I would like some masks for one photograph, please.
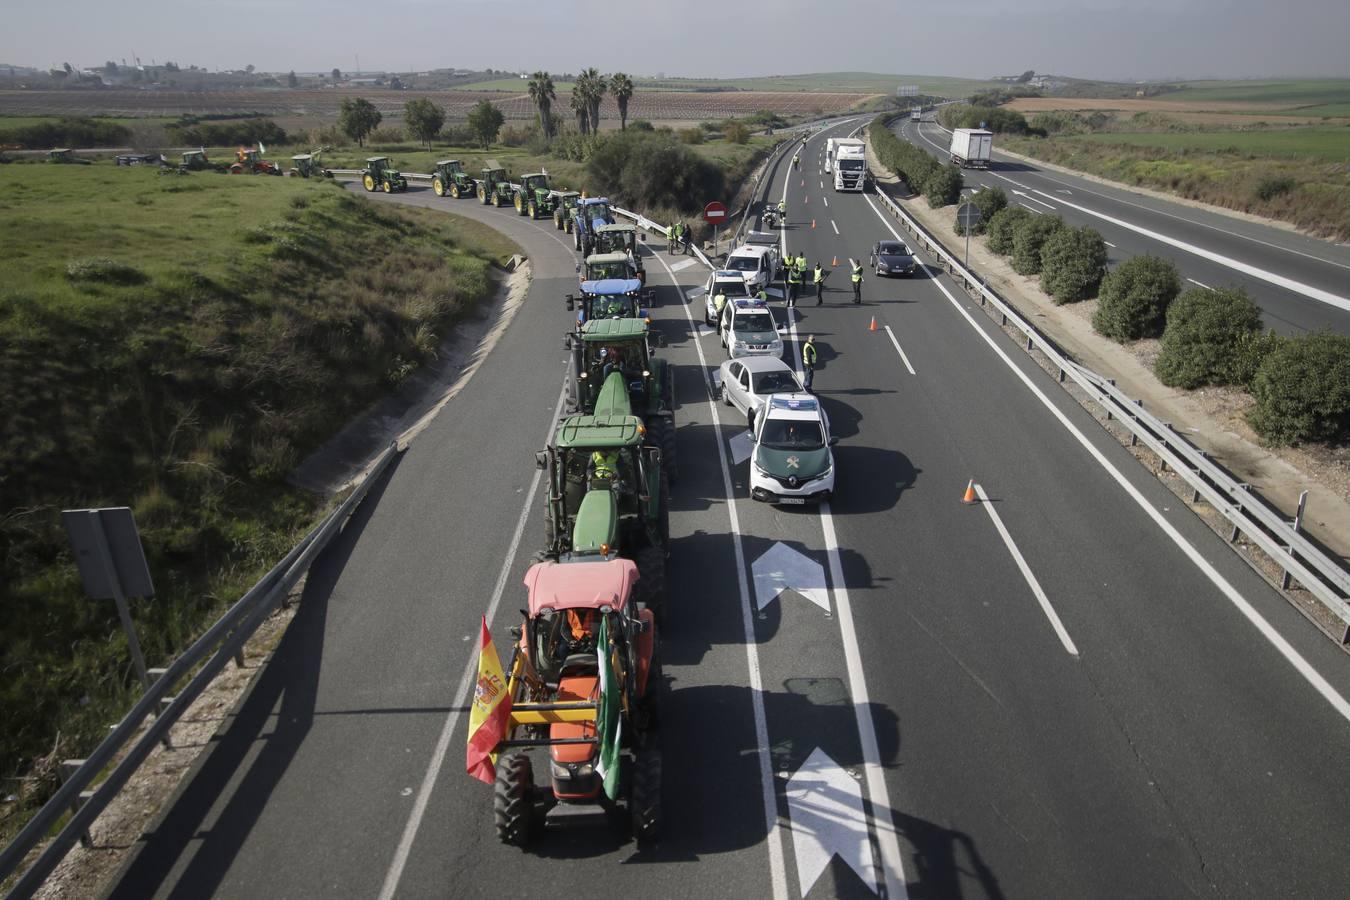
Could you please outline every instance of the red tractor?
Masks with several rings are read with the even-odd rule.
[[[639,572],[633,561],[612,556],[603,561],[535,563],[527,572],[528,610],[524,625],[511,630],[518,639],[510,661],[508,689],[512,704],[505,737],[497,746],[494,818],[497,836],[503,843],[523,847],[547,821],[595,813],[606,816],[623,804],[640,847],[656,839],[661,825],[661,757],[655,741],[655,699],[660,679],[655,621],[652,611],[631,600]],[[525,750],[547,748],[547,785],[535,785],[534,763]]]
[[[237,151],[237,161],[229,167],[229,174],[248,174],[283,175],[283,170],[271,162],[262,158],[263,149],[247,149],[241,146]]]

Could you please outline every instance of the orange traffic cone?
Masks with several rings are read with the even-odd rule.
[[[873,315],[869,327],[869,331],[876,332],[878,328],[875,318]]]
[[[974,489],[973,478],[968,483],[968,484],[961,502],[964,504],[974,504],[978,502],[978,498]]]
[[[832,267],[836,267],[839,265],[837,256],[834,256],[832,260]]]

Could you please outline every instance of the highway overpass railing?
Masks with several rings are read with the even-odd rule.
[[[0,853],[0,883],[16,873],[29,853],[40,844],[66,813],[73,811],[71,818],[15,883],[8,898],[30,898],[78,840],[86,840],[89,827],[160,742],[168,739],[171,728],[232,658],[241,661],[245,643],[288,594],[319,553],[327,547],[401,450],[393,443],[375,461],[354,491],[181,655],[167,666],[110,734],[76,767],[57,791]],[[168,693],[187,676],[188,680],[174,696]],[[130,748],[119,761],[116,755],[130,744]],[[92,784],[106,772],[106,778],[90,790]]]
[[[1068,358],[1055,343],[1036,329],[1019,311],[967,268],[884,191],[875,193],[885,209],[917,238],[922,247],[938,259],[942,267],[982,303],[998,311],[1003,326],[1011,326],[1023,335],[1027,351],[1038,350],[1058,371],[1059,380],[1071,379],[1105,410],[1108,419],[1118,420],[1131,434],[1131,445],[1142,443],[1191,487],[1191,503],[1203,500],[1224,516],[1231,526],[1228,540],[1235,543],[1241,534],[1282,569],[1281,588],[1288,589],[1295,580],[1338,621],[1339,635],[1333,634],[1344,646],[1350,643],[1350,575],[1343,566],[1306,537],[1301,531],[1303,504],[1292,521],[1282,515],[1174,430],[1173,426],[1144,410],[1142,402],[1126,396],[1113,381]]]

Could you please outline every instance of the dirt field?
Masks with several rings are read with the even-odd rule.
[[[260,113],[271,116],[311,120],[336,118],[342,99],[361,96],[373,102],[387,118],[397,118],[405,102],[418,97],[428,97],[445,109],[449,120],[463,120],[475,103],[486,98],[499,106],[508,120],[533,119],[535,112],[527,94],[462,90],[431,92],[376,90],[287,90],[192,92],[165,90],[104,90],[96,91],[0,91],[0,114],[17,116],[68,115],[130,117]],[[785,115],[841,112],[876,95],[849,93],[772,92],[658,92],[637,92],[629,102],[629,119],[697,121],[747,115],[764,108]],[[604,118],[617,118],[617,106],[607,97],[601,109]]]
[[[1262,123],[1286,126],[1309,124],[1342,124],[1350,119],[1278,112],[1297,109],[1301,104],[1248,101],[1175,101],[1155,98],[1141,99],[1107,99],[1064,97],[1017,98],[1006,106],[1030,117],[1036,113],[1055,110],[1084,111],[1105,111],[1128,115],[1143,112],[1164,113],[1186,123],[1218,127],[1229,126],[1252,126]]]

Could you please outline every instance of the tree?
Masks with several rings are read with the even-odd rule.
[[[382,115],[371,102],[363,98],[345,98],[341,103],[338,125],[341,131],[351,138],[357,141],[359,146],[364,146],[364,139],[381,123]]]
[[[630,77],[624,73],[619,72],[612,75],[610,79],[610,90],[613,95],[617,105],[621,121],[621,130],[626,130],[626,122],[628,114],[628,104],[634,92],[634,86]],[[744,143],[744,141],[738,141],[735,143]]]
[[[1180,291],[1180,276],[1174,263],[1167,259],[1146,255],[1129,258],[1107,274],[1102,283],[1099,295],[1099,305],[1091,320],[1095,331],[1120,343],[1161,335],[1164,326],[1167,309]]]
[[[252,75],[255,71],[255,67],[252,63],[245,66],[245,73]]]
[[[1181,295],[1169,307],[1159,355],[1154,366],[1155,373],[1163,384],[1173,387],[1194,388],[1209,384],[1222,385],[1242,382],[1245,350],[1261,332],[1261,311],[1242,288],[1222,288],[1215,290],[1196,288]]]
[[[291,88],[297,88],[299,85],[299,80],[294,70],[292,70],[288,73],[287,80],[287,85]]]
[[[600,115],[599,111],[602,98],[607,89],[606,79],[593,67],[586,69],[579,75],[574,84],[574,94],[579,93],[584,105],[584,112],[588,123],[587,130],[593,133],[598,133],[599,129]]]
[[[103,69],[105,75],[114,76],[118,74],[119,69],[116,63],[110,60],[105,62]]]
[[[481,144],[484,150],[488,149],[495,140],[504,122],[504,116],[499,108],[487,100],[480,100],[471,110],[468,116],[468,126],[470,131]]]
[[[1292,339],[1279,339],[1257,369],[1251,388],[1256,404],[1247,418],[1265,440],[1277,443],[1312,441],[1343,442],[1350,438],[1350,338],[1328,332],[1317,332]]]
[[[1027,70],[1020,75],[1016,80],[1017,83],[1024,84],[1028,83],[1035,75],[1034,70]]]
[[[555,83],[549,73],[543,70],[532,73],[528,83],[528,94],[537,109],[542,133],[546,140],[551,139],[554,135],[553,127],[552,104],[556,99]]]
[[[404,118],[410,132],[427,146],[427,150],[431,150],[431,143],[444,124],[446,116],[443,109],[427,98],[419,98],[406,102],[404,108]]]
[[[337,84],[341,80],[342,74],[339,68],[336,67],[331,70],[331,77],[333,84]]]
[[[579,133],[584,137],[588,132],[588,106],[579,81],[574,84],[569,100],[570,107],[575,116]]]
[[[728,124],[724,130],[724,136],[728,142],[740,145],[746,144],[750,137],[750,132],[748,127],[742,123],[734,121]]]
[[[396,75],[391,77],[389,84],[390,88],[396,90],[403,90],[405,86],[400,77]]]
[[[1085,226],[1080,228],[1064,228],[1048,238],[1042,249],[1041,287],[1058,305],[1081,300],[1094,296],[1105,274],[1107,258],[1107,250],[1102,236],[1092,228]]]

